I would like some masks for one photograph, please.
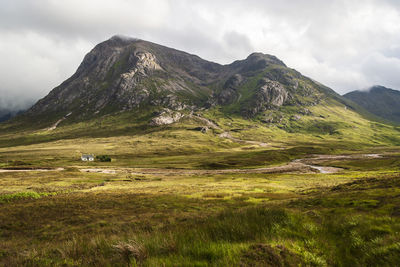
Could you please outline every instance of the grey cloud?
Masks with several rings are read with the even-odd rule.
[[[366,58],[363,64],[362,70],[369,78],[372,84],[377,85],[384,85],[388,87],[396,88],[400,88],[400,75],[399,77],[400,69],[400,58],[396,57],[387,57],[379,53],[375,53]]]
[[[246,52],[251,51],[254,49],[252,46],[250,39],[244,34],[239,33],[235,31],[231,31],[224,34],[223,39],[225,44],[232,49],[235,54],[234,56],[243,56],[242,52],[248,53]]]

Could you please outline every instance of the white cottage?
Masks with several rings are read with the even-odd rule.
[[[81,159],[83,161],[94,161],[94,156],[90,154],[82,154]]]

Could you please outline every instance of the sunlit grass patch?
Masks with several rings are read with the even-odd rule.
[[[222,130],[211,130],[205,134],[190,129],[200,126],[198,121],[187,119],[173,125],[140,129],[141,124],[126,114],[113,116],[76,125],[66,125],[56,130],[54,137],[44,132],[17,133],[15,137],[5,134],[0,136],[0,167],[5,168],[45,168],[64,167],[63,171],[0,173],[0,265],[17,266],[132,266],[252,266],[258,262],[288,266],[395,266],[399,261],[400,203],[398,154],[397,139],[390,126],[372,123],[349,111],[343,116],[344,107],[320,106],[310,107],[312,114],[304,115],[296,122],[287,118],[279,125],[271,125],[255,120],[248,120],[232,115],[224,118],[219,110],[210,110],[201,115],[215,121]],[[339,154],[386,153],[382,158],[361,158],[318,161],[316,165],[342,167],[342,172],[328,174],[302,170],[294,172],[250,172],[254,169],[285,165],[296,159],[313,158],[317,154]],[[83,152],[110,156],[111,162],[82,162],[79,157]],[[229,131],[234,138],[265,142],[267,146],[244,143],[217,136],[224,131]],[[297,112],[293,107],[286,112],[291,115]],[[83,172],[91,167],[99,172]],[[101,130],[92,134],[87,134],[97,127]],[[337,122],[347,120],[344,124]]]
[[[8,194],[0,194],[0,203],[12,202],[13,201],[27,199],[38,199],[42,197],[51,196],[53,196],[57,194],[56,192],[44,193],[40,193],[32,191],[33,192],[23,192]]]

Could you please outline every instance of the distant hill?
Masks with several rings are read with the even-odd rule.
[[[7,121],[19,114],[23,112],[25,110],[12,110],[4,109],[0,109],[0,123],[3,122]]]
[[[400,91],[395,90],[391,89],[381,86],[373,86],[370,90],[366,91],[353,91],[344,95],[344,97],[356,103],[371,113],[376,115],[387,120],[394,121],[392,122],[400,123]]]

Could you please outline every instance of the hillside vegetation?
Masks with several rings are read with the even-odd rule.
[[[388,121],[394,122],[398,124],[400,123],[400,92],[392,89],[386,88],[382,86],[375,86],[366,91],[355,91],[345,94],[344,97],[351,100],[370,112]]]
[[[383,122],[355,103],[338,95],[332,90],[298,73],[273,56],[256,53],[227,65],[220,65],[183,52],[140,40],[114,37],[97,46],[87,55],[75,74],[32,107],[29,111],[0,126],[0,266],[333,266],[397,266],[400,261],[400,127]],[[94,162],[81,161],[81,154],[94,154]]]
[[[193,115],[189,114],[177,123],[161,126],[149,126],[151,112],[126,112],[58,127],[52,130],[45,129],[3,133],[0,138],[0,167],[13,171],[1,173],[0,186],[0,263],[7,266],[177,266],[351,266],[369,266],[394,265],[399,262],[400,249],[398,235],[400,224],[398,205],[399,141],[398,128],[371,121],[337,103],[322,102],[300,116],[295,107],[285,107],[272,111],[266,111],[265,116],[280,118],[278,122],[264,122],[264,116],[246,119],[239,115],[223,116],[224,109],[215,108]],[[342,168],[339,173],[325,174],[306,168],[273,171],[255,169],[285,165],[296,159],[306,158],[313,154],[339,155],[338,158],[310,164]],[[111,162],[80,162],[81,153],[110,156]],[[339,158],[344,153],[348,155],[367,154],[384,154],[378,158]],[[198,131],[204,127],[210,127],[206,132]],[[216,128],[206,124],[212,121]],[[219,136],[228,132],[230,137]]]

